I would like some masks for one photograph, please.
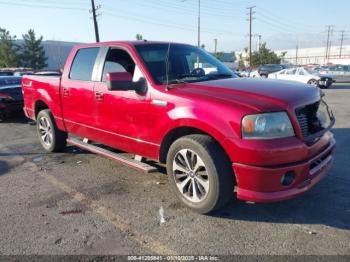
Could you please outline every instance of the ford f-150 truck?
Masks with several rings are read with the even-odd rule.
[[[207,213],[222,207],[236,194],[238,199],[255,202],[271,202],[289,199],[304,193],[328,174],[332,166],[335,147],[335,141],[330,130],[335,121],[331,110],[327,105],[319,88],[291,82],[239,78],[224,65],[202,49],[185,44],[140,41],[130,42],[123,41],[80,45],[73,48],[60,77],[36,76],[24,76],[22,83],[25,103],[24,110],[27,116],[36,121],[39,140],[46,151],[55,152],[64,150],[67,142],[122,162],[131,166],[148,169],[142,159],[156,160],[166,165],[169,180],[176,194],[185,205],[200,213]],[[137,155],[136,159],[119,158],[112,148]]]

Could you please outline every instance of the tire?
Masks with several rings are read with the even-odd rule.
[[[313,79],[309,80],[308,83],[309,85],[318,86],[318,84],[317,80]]]
[[[67,133],[62,131],[58,129],[52,114],[48,108],[44,110],[40,111],[37,117],[37,132],[39,140],[44,149],[49,152],[59,152],[63,151],[66,145]]]
[[[261,78],[268,78],[268,75],[263,74],[262,73]]]
[[[224,207],[233,196],[234,186],[234,176],[231,163],[226,154],[216,141],[210,137],[205,135],[190,135],[177,139],[171,146],[167,155],[167,172],[169,180],[177,196],[186,206],[199,213],[206,214]]]

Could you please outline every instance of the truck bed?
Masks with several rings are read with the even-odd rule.
[[[22,86],[24,101],[24,110],[26,115],[31,119],[35,120],[38,107],[40,107],[40,102],[50,107],[54,116],[61,116],[61,110],[59,105],[52,103],[55,101],[60,101],[60,90],[61,76],[45,76],[29,75],[25,75],[22,80]]]

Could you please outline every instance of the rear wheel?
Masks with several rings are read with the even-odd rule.
[[[37,117],[37,131],[40,143],[46,151],[51,152],[58,152],[63,151],[66,145],[67,133],[60,130],[57,127],[51,111],[47,109],[40,111]]]
[[[187,206],[197,212],[205,214],[225,206],[233,195],[234,184],[233,173],[230,161],[222,149],[215,140],[208,136],[204,135],[190,135],[179,139],[172,144],[169,150],[167,158],[167,171],[170,183],[173,185],[175,192],[179,199]]]

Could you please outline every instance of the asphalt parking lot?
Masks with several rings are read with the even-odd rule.
[[[205,216],[194,213],[182,206],[173,194],[164,171],[160,166],[159,172],[146,175],[105,158],[90,154],[70,146],[62,154],[45,154],[37,139],[34,126],[30,126],[22,116],[0,124],[0,255],[27,254],[86,254],[91,255],[126,254],[185,254],[189,255],[212,254],[220,255],[227,254],[275,254],[286,255],[305,254],[330,255],[345,254],[350,255],[350,189],[350,84],[342,84],[325,91],[327,101],[332,108],[337,119],[334,131],[337,142],[337,150],[334,167],[330,175],[310,191],[296,199],[281,203],[267,204],[246,203],[233,200],[227,208],[210,216]],[[164,209],[165,223],[160,224],[160,208]]]

